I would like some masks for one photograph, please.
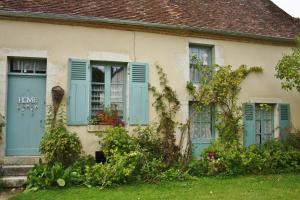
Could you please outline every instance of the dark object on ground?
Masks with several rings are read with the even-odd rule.
[[[105,163],[106,161],[106,157],[103,151],[96,151],[95,153],[95,157],[96,163]]]

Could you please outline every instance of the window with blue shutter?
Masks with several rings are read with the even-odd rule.
[[[144,125],[148,124],[148,64],[142,63],[131,63],[129,64],[130,70],[130,78],[129,83],[130,81],[129,92],[129,124],[134,125]]]
[[[285,139],[287,136],[289,132],[291,127],[290,110],[290,105],[288,104],[279,104],[279,119],[280,137],[281,139]]]
[[[243,105],[244,117],[244,142],[245,146],[248,146],[254,144],[262,144],[268,140],[274,138],[274,104],[257,104],[247,103]]]
[[[68,101],[68,118],[67,120],[69,125],[84,125],[88,123],[89,113],[89,96],[90,80],[89,61],[85,60],[71,59],[69,61],[69,68]]]

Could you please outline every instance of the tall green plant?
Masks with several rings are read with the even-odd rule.
[[[46,130],[40,144],[40,151],[45,158],[47,162],[59,162],[63,164],[63,166],[68,166],[75,162],[79,158],[82,151],[82,145],[78,136],[74,133],[69,132],[66,127],[64,117],[65,115],[63,109],[60,110],[56,123],[53,123],[53,112],[51,107],[49,107],[47,116],[46,125]]]
[[[261,73],[263,68],[257,67],[253,67],[247,68],[244,64],[235,70],[232,69],[232,66],[220,66],[216,65],[212,67],[203,65],[201,61],[193,57],[194,66],[199,70],[200,74],[200,82],[199,87],[195,86],[192,82],[188,82],[187,87],[188,92],[193,98],[195,102],[194,105],[199,111],[203,108],[211,106],[217,107],[218,112],[216,114],[216,127],[219,133],[221,141],[226,142],[230,142],[237,141],[239,137],[240,127],[241,129],[239,122],[241,118],[241,107],[237,103],[238,97],[237,97],[241,89],[241,82],[251,73]]]
[[[282,88],[288,91],[294,89],[296,89],[299,93],[300,91],[300,34],[296,39],[297,44],[297,48],[293,48],[293,50],[291,54],[285,54],[278,63],[276,67],[276,72],[277,72],[275,76],[282,81]]]
[[[180,108],[180,103],[178,99],[175,91],[169,86],[166,73],[164,73],[162,68],[158,64],[156,66],[158,73],[160,84],[161,92],[155,87],[150,85],[150,90],[152,93],[155,100],[153,104],[159,116],[158,132],[160,133],[163,138],[163,147],[165,150],[163,155],[164,159],[168,165],[175,161],[179,155],[179,149],[175,143],[176,139],[175,138],[175,129],[177,125],[176,121],[174,119],[176,115]]]

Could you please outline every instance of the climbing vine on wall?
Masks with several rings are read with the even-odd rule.
[[[173,163],[179,156],[179,149],[175,142],[176,140],[175,135],[175,131],[177,123],[174,119],[176,115],[180,108],[180,103],[177,96],[176,92],[169,86],[166,73],[164,73],[162,68],[158,65],[156,65],[157,70],[159,79],[160,85],[161,90],[159,90],[155,87],[150,85],[149,88],[153,95],[154,101],[153,105],[158,113],[159,118],[159,122],[157,131],[160,133],[163,138],[163,145],[165,150],[163,155],[165,162],[169,165]]]
[[[194,66],[199,70],[200,76],[200,81],[199,86],[195,86],[192,82],[188,82],[187,87],[188,92],[193,98],[195,102],[194,106],[199,110],[209,106],[217,107],[216,118],[216,127],[218,131],[221,141],[226,142],[232,142],[238,140],[241,127],[239,122],[241,118],[241,107],[237,103],[238,97],[237,97],[241,89],[241,84],[244,79],[251,73],[262,73],[262,67],[249,67],[243,65],[234,70],[231,65],[225,66],[220,66],[216,65],[212,67],[203,65],[201,61],[193,57]]]

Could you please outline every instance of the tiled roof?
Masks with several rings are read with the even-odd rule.
[[[91,17],[99,19],[126,20],[138,22],[185,27],[192,29],[214,30],[228,32],[244,33],[254,35],[291,39],[300,33],[300,24],[297,19],[290,16],[270,1],[268,0],[0,0],[0,14],[7,13],[14,13],[23,12],[37,14],[66,15],[76,17]]]

